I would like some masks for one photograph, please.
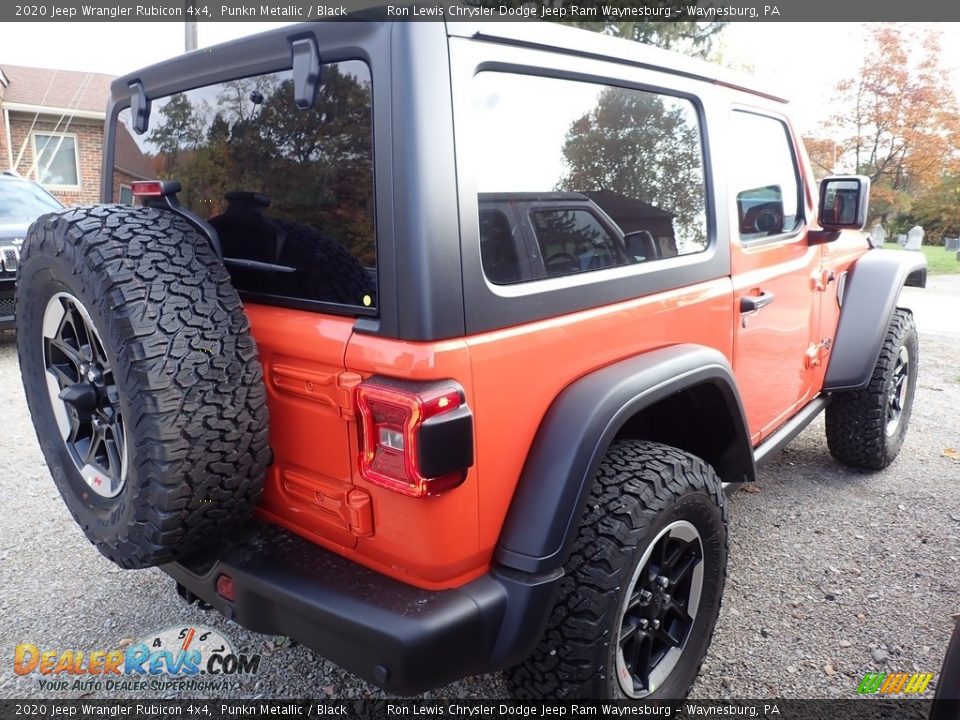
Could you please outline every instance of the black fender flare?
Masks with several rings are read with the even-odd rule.
[[[681,344],[648,352],[607,366],[573,382],[556,397],[543,419],[522,472],[495,553],[495,560],[501,565],[526,573],[546,573],[562,568],[568,556],[598,467],[618,431],[637,413],[674,394],[706,383],[715,386],[722,395],[733,426],[734,445],[725,449],[720,467],[715,468],[725,482],[753,481],[756,472],[748,427],[730,364],[721,351],[701,345]]]
[[[838,287],[838,299],[841,304],[841,310],[823,386],[824,391],[843,391],[863,389],[869,382],[901,290],[905,284],[921,287],[926,285],[926,260],[923,253],[875,249],[867,252],[856,261],[847,273],[842,285]]]

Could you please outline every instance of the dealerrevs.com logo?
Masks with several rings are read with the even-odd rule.
[[[109,650],[65,650],[42,648],[30,643],[17,644],[14,653],[14,672],[21,676],[34,675],[43,690],[104,690],[109,691],[185,689],[228,690],[240,686],[237,677],[257,673],[261,662],[260,654],[238,653],[229,639],[217,630],[201,626],[173,626],[148,635],[125,648]]]

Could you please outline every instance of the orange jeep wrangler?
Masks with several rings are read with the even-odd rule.
[[[95,547],[123,568],[162,567],[185,599],[211,606],[250,630],[288,635],[390,693],[417,693],[470,674],[506,669],[518,697],[674,698],[688,693],[706,653],[719,612],[728,552],[726,491],[754,480],[759,466],[825,409],[828,449],[844,464],[879,470],[893,461],[905,438],[917,376],[918,344],[911,313],[895,307],[902,285],[926,283],[923,255],[872,250],[864,232],[870,183],[863,177],[832,177],[817,185],[783,100],[709,64],[606,36],[547,25],[347,22],[287,27],[161,63],[114,81],[108,111],[102,205],[51,213],[32,225],[21,258],[16,314],[23,384],[43,453],[66,504]]]

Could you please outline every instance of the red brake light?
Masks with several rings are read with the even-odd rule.
[[[463,392],[455,383],[409,384],[374,377],[357,387],[357,403],[361,418],[361,452],[359,462],[360,473],[367,481],[413,497],[433,495],[461,484],[466,476],[466,470],[472,463],[472,417],[464,402]]]
[[[131,183],[131,190],[134,197],[159,197],[163,196],[163,184],[159,181],[136,181]]]

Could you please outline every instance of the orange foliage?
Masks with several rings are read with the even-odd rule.
[[[934,32],[919,33],[896,24],[882,24],[872,27],[870,43],[873,49],[865,59],[857,77],[838,83],[837,91],[846,110],[833,116],[826,127],[838,137],[839,154],[860,173],[870,176],[873,183],[872,203],[881,217],[909,208],[911,196],[937,184],[947,174],[960,170],[960,117],[955,96],[939,63],[940,35]]]

